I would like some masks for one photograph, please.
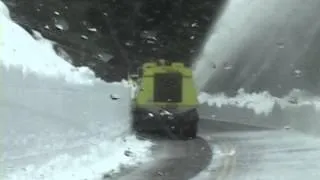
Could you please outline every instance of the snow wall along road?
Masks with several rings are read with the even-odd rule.
[[[130,111],[131,91],[126,84],[118,83],[106,83],[96,78],[93,72],[85,67],[76,68],[57,55],[52,47],[52,42],[45,39],[37,32],[32,36],[10,19],[8,8],[0,1],[0,26],[1,30],[0,37],[0,148],[0,179],[36,180],[41,179],[59,180],[100,179],[106,173],[115,172],[125,165],[135,165],[149,160],[151,142],[137,139],[130,131]],[[115,101],[109,96],[115,93],[121,98]],[[130,151],[130,155],[125,154]]]
[[[203,104],[201,110],[202,115],[206,117],[272,127],[282,127],[288,125],[307,133],[319,134],[320,126],[319,96],[320,92],[320,53],[319,49],[320,41],[320,25],[319,14],[320,0],[307,0],[303,1],[297,0],[271,0],[267,1],[261,0],[230,0],[226,5],[225,9],[220,18],[209,33],[202,52],[195,61],[194,66],[195,79],[202,94],[199,98]]]

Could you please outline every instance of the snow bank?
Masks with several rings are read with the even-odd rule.
[[[0,83],[1,87],[0,106],[1,122],[0,131],[0,162],[1,166],[0,179],[17,179],[21,180],[38,179],[70,180],[89,179],[98,179],[105,173],[117,171],[122,166],[135,165],[149,160],[151,142],[138,140],[131,134],[130,127],[130,87],[120,83],[106,83],[96,78],[93,72],[86,67],[76,68],[60,57],[56,55],[51,42],[42,38],[41,34],[34,32],[34,37],[29,34],[22,28],[9,19],[9,11],[0,0],[0,7],[4,14],[0,14],[1,32],[0,37]],[[115,93],[121,98],[116,100],[109,97]]]
[[[242,89],[240,89],[237,95],[233,97],[228,97],[223,93],[212,95],[202,92],[198,97],[199,103],[206,103],[210,106],[215,106],[219,107],[219,108],[223,106],[230,105],[238,107],[252,109],[257,114],[262,114],[267,115],[272,112],[273,109],[276,104],[280,105],[281,109],[298,107],[311,105],[315,107],[316,109],[320,111],[320,97],[308,95],[304,92],[296,89],[292,90],[290,94],[281,98],[273,97],[270,93],[265,91],[260,93],[247,93]]]
[[[149,158],[150,152],[144,147],[150,146],[150,142],[146,141],[142,143],[133,136],[130,137],[118,138],[112,142],[108,141],[102,141],[96,144],[93,142],[91,143],[96,145],[91,147],[87,153],[80,156],[76,156],[69,154],[62,154],[51,160],[43,166],[37,167],[39,166],[30,165],[22,169],[14,171],[9,177],[9,179],[24,180],[32,179],[35,180],[45,179],[50,180],[61,180],[66,179],[70,180],[89,179],[101,179],[106,174],[112,176],[113,173],[118,173],[122,165],[129,166],[134,166],[144,161]]]
[[[131,98],[134,98],[135,94],[137,90],[137,86],[135,82],[132,80],[128,80],[122,79],[122,81],[120,82],[112,82],[112,84],[116,85],[120,85],[130,89],[131,90],[130,93]]]
[[[130,124],[130,91],[122,86],[104,83],[97,83],[92,86],[86,86],[62,83],[58,80],[41,77],[34,75],[23,75],[20,68],[0,68],[1,85],[0,110],[1,117],[0,138],[0,146],[3,147],[0,153],[0,162],[4,166],[3,179],[34,179],[38,178],[49,179],[79,179],[79,170],[84,173],[80,175],[87,178],[95,177],[104,172],[119,168],[123,164],[134,164],[140,162],[148,161],[148,153],[152,143],[148,141],[141,141],[131,137]],[[131,157],[126,157],[123,151],[129,148],[135,156]],[[109,97],[115,92],[122,98],[115,100]],[[122,137],[127,141],[121,141]]]
[[[201,114],[201,118],[209,119],[213,119],[221,121],[235,122],[239,123],[272,128],[293,128],[302,132],[313,135],[320,136],[320,123],[319,119],[320,115],[320,97],[312,95],[300,90],[294,89],[287,95],[280,98],[272,96],[267,92],[255,93],[247,93],[242,90],[239,90],[237,95],[233,97],[229,97],[223,94],[218,94],[210,95],[206,93],[200,93],[198,98],[201,104],[199,110],[199,114]]]
[[[1,51],[0,58],[1,65],[9,68],[13,66],[17,67],[21,67],[23,73],[28,73],[32,72],[49,77],[55,76],[53,77],[61,78],[65,79],[67,82],[85,84],[91,84],[95,81],[99,81],[95,77],[94,72],[86,67],[82,67],[76,68],[66,61],[60,57],[56,55],[55,51],[54,51],[52,42],[43,38],[40,33],[34,31],[35,38],[27,32],[21,27],[15,23],[10,19],[7,7],[1,2],[0,7],[3,13],[0,17],[1,31],[0,47]]]
[[[10,18],[10,14],[9,10],[5,4],[1,1],[0,2],[0,13],[7,18]]]

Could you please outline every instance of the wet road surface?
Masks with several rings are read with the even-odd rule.
[[[203,170],[205,170],[210,163],[212,163],[213,156],[212,145],[216,141],[207,141],[207,135],[212,135],[212,133],[238,131],[256,131],[265,130],[262,128],[252,126],[233,123],[221,122],[210,120],[201,120],[199,126],[199,137],[193,140],[186,141],[174,140],[169,140],[157,137],[150,137],[154,142],[156,144],[153,149],[153,155],[154,161],[151,162],[132,169],[122,171],[122,173],[104,179],[131,180],[188,180],[195,176]]]
[[[320,172],[319,174],[320,165],[317,163],[320,159],[320,141],[318,137],[313,137],[290,130],[284,130],[235,131],[208,133],[203,134],[203,138],[209,143],[213,153],[211,164],[209,165],[195,177],[191,180],[211,180],[213,179],[220,180],[292,180],[305,179],[316,180],[320,178]]]
[[[127,180],[210,180],[274,180],[278,179],[289,180],[301,179],[305,177],[309,180],[316,180],[320,178],[320,165],[316,163],[320,161],[320,140],[316,137],[309,136],[290,130],[277,130],[234,123],[210,120],[201,120],[199,127],[199,138],[187,141],[169,140],[153,137],[152,138],[156,145],[153,148],[153,154],[154,160],[148,164],[144,164],[132,169],[126,170],[108,179]]]

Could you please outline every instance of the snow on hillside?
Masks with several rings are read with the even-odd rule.
[[[118,83],[105,83],[95,77],[93,72],[86,67],[76,68],[55,54],[50,41],[42,38],[40,34],[34,31],[36,37],[34,38],[18,25],[11,21],[8,10],[0,0],[0,29],[0,81],[1,85],[0,106],[1,123],[0,138],[0,179],[17,179],[21,180],[40,179],[72,180],[100,178],[104,173],[119,170],[121,165],[135,165],[149,160],[149,149],[152,145],[152,142],[139,140],[130,132],[130,91],[129,86]],[[117,100],[111,100],[110,95],[115,93],[121,98]]]

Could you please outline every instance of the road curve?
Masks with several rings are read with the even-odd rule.
[[[190,179],[195,180],[224,180],[231,179],[237,160],[237,144],[226,136],[220,136],[226,133],[226,135],[230,134],[237,133],[243,134],[253,132],[257,133],[269,130],[268,128],[260,127],[249,125],[241,124],[233,122],[219,121],[208,119],[202,119],[199,125],[200,135],[206,140],[213,152],[213,155],[211,160],[211,164],[206,167],[200,174],[193,178]]]
[[[210,163],[212,157],[212,153],[209,145],[204,139],[199,137],[193,140],[187,141],[183,141],[160,139],[153,139],[154,143],[156,144],[153,148],[153,153],[154,161],[150,162],[149,164],[145,164],[133,169],[128,171],[113,179],[122,180],[184,180],[188,180],[196,175]]]
[[[211,164],[207,166],[204,170],[190,180],[248,180],[257,179],[262,180],[279,179],[288,180],[286,179],[294,180],[305,179],[316,180],[320,178],[319,170],[320,166],[316,162],[320,161],[320,138],[314,137],[291,130],[285,129],[278,129],[274,130],[248,127],[248,130],[244,127],[236,127],[236,124],[229,124],[238,129],[234,129],[228,126],[228,131],[210,133],[209,131],[202,131],[201,135],[211,146],[213,153]],[[204,126],[209,129],[208,125]],[[224,122],[219,123],[224,125]]]
[[[105,180],[151,180],[188,180],[196,176],[210,164],[213,158],[212,145],[206,140],[208,136],[212,138],[212,134],[217,132],[238,131],[263,130],[263,128],[258,128],[253,126],[231,123],[202,119],[199,124],[199,137],[193,140],[186,141],[174,140],[170,140],[157,137],[147,137],[155,143],[153,150],[153,155],[154,161],[147,164],[140,165],[139,167],[124,170],[119,174],[112,177],[105,178]],[[225,164],[221,169],[225,174],[229,174],[227,170],[229,166]],[[223,146],[225,152],[230,151],[231,145],[229,146]],[[228,164],[233,163],[232,157],[228,159],[227,158]],[[210,141],[210,143],[214,143],[214,141]],[[226,175],[222,175],[223,178]]]

